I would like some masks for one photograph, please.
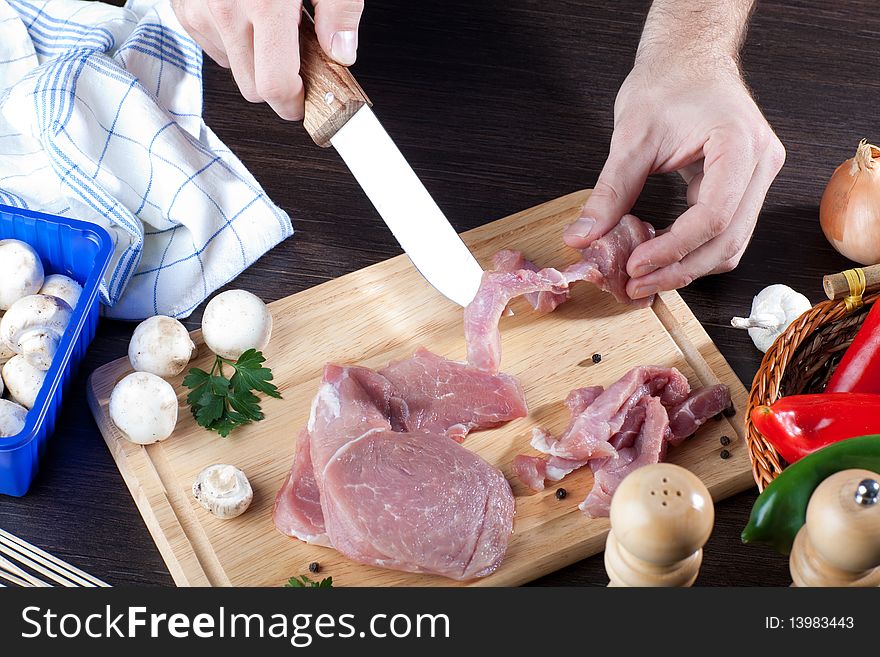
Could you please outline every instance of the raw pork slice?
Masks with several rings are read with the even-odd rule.
[[[724,411],[730,407],[731,401],[729,389],[724,384],[717,384],[697,391],[680,404],[669,409],[669,432],[668,441],[670,445],[677,445],[696,432],[696,430],[710,418]]]
[[[469,430],[490,427],[527,414],[524,394],[516,379],[507,375],[492,375],[419,349],[412,358],[391,363],[379,373],[363,367],[328,366],[313,405],[309,428],[300,434],[292,469],[276,499],[273,519],[280,532],[311,543],[333,546],[357,561],[413,572],[431,572],[463,580],[488,574],[500,563],[512,526],[513,500],[507,483],[494,467],[448,439],[462,440]]]
[[[594,473],[593,489],[581,505],[581,509],[592,517],[607,515],[611,497],[617,486],[628,473],[643,465],[664,460],[667,445],[677,445],[690,436],[706,421],[729,406],[730,396],[726,386],[717,385],[691,392],[686,378],[675,368],[644,366],[633,369],[606,390],[598,386],[573,390],[565,401],[572,415],[569,426],[558,439],[544,429],[534,429],[531,445],[546,456],[520,455],[514,458],[513,469],[517,476],[533,490],[543,490],[547,481],[558,481],[574,470],[588,464]]]
[[[284,534],[292,536],[311,544],[331,546],[325,530],[323,514],[320,503],[320,493],[313,472],[310,451],[310,439],[308,431],[304,429],[299,434],[293,466],[276,498],[273,510],[273,519],[277,529]]]
[[[525,270],[537,272],[541,269],[524,257],[521,252],[510,250],[503,250],[493,255],[493,262],[494,270],[500,272],[515,272],[519,270]],[[537,311],[543,313],[552,312],[557,307],[569,299],[569,291],[555,292],[551,290],[533,292],[525,294],[526,301]]]
[[[566,459],[585,461],[597,457],[614,456],[616,449],[610,442],[611,438],[623,428],[627,416],[643,397],[658,396],[664,405],[677,405],[686,399],[690,391],[687,379],[677,369],[651,366],[639,366],[631,370],[597,397],[585,410],[574,418],[569,430],[549,446],[547,453]]]
[[[502,473],[446,436],[424,432],[396,432],[376,402],[375,391],[382,388],[374,378],[385,378],[364,368],[328,365],[309,420],[312,462],[318,485],[327,535],[335,548],[357,562],[411,572],[433,573],[460,580],[483,576],[493,572],[502,560],[512,528],[515,503],[509,486]]]
[[[638,245],[655,237],[655,232],[652,226],[632,215],[625,215],[614,229],[582,251],[582,261],[568,268],[566,272],[584,280],[588,280],[604,291],[613,295],[619,303],[630,303],[638,307],[646,307],[651,305],[653,296],[634,301],[626,294],[626,287],[629,280],[626,267],[629,258]]]
[[[459,362],[446,360],[422,348],[409,359],[393,362],[379,372],[393,385],[392,429],[403,431],[423,430],[436,433],[445,433],[460,443],[472,429],[494,427],[516,418],[525,417],[528,413],[522,386],[514,377],[504,374],[493,375]]]
[[[595,478],[593,488],[579,507],[589,517],[608,517],[612,496],[621,481],[631,472],[640,467],[661,461],[665,455],[666,443],[665,437],[668,426],[668,414],[659,397],[649,397],[641,398],[637,407],[645,409],[640,415],[642,419],[638,432],[633,435],[632,444],[618,449],[617,459],[604,459],[589,462]]]
[[[509,302],[517,296],[527,295],[534,307],[543,311],[551,311],[567,299],[570,285],[578,281],[590,281],[602,290],[610,293],[619,301],[642,307],[649,306],[654,297],[633,301],[626,295],[626,285],[629,279],[626,273],[626,263],[635,248],[655,235],[653,227],[631,215],[626,215],[617,226],[582,252],[581,261],[561,271],[553,268],[539,269],[516,251],[503,251],[495,256],[496,270],[484,272],[480,287],[475,297],[465,310],[465,335],[469,364],[492,373],[499,371],[501,356],[501,339],[498,324]]]

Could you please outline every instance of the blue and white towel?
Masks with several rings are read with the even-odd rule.
[[[168,1],[130,0],[125,8],[76,0],[0,0],[0,203],[52,213],[97,223],[108,229],[116,242],[116,252],[101,291],[108,315],[128,320],[159,314],[182,317],[191,313],[212,291],[231,280],[273,246],[293,233],[290,220],[266,195],[255,179],[202,121],[202,51],[180,26]]]

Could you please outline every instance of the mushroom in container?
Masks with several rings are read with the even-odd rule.
[[[35,250],[29,245],[18,240],[10,239],[0,240],[0,311],[8,310],[12,305],[20,299],[27,296],[37,294],[44,283],[44,272],[41,260]]]
[[[11,401],[4,399],[0,399],[0,438],[14,436],[20,433],[24,427],[27,413],[27,409]]]
[[[4,341],[15,353],[21,355],[35,367],[44,371],[49,369],[71,317],[72,309],[66,302],[56,297],[38,294],[26,296],[13,303],[0,321],[0,341]]]
[[[46,371],[40,369],[33,366],[22,356],[16,355],[7,362],[2,368],[2,379],[5,384],[11,400],[28,409],[32,409],[35,404],[36,398],[46,378]]]
[[[42,287],[39,289],[39,294],[51,296],[61,299],[67,303],[72,309],[75,308],[82,293],[82,288],[78,282],[64,275],[58,274],[53,274],[46,277]]]
[[[155,443],[166,439],[172,434],[178,420],[178,401],[174,389],[168,382],[153,374],[145,372],[135,372],[125,377],[117,383],[111,394],[109,402],[109,414],[113,423],[129,441],[143,445]]]

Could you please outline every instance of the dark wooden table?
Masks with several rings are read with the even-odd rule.
[[[615,93],[630,67],[649,1],[533,0],[468,2],[368,0],[356,73],[385,125],[457,229],[465,230],[592,184],[602,166],[610,138]],[[822,273],[844,269],[848,263],[825,242],[818,225],[818,198],[833,168],[852,154],[860,137],[878,138],[876,69],[880,14],[870,0],[764,0],[753,19],[743,58],[747,78],[760,104],[788,150],[787,162],[769,195],[751,246],[737,271],[696,282],[681,293],[745,384],[749,385],[761,358],[745,333],[729,328],[729,317],[748,311],[753,295],[766,284],[784,282],[820,301]],[[273,199],[293,217],[297,234],[268,254],[233,283],[271,301],[398,254],[400,250],[336,154],[313,146],[299,125],[285,124],[263,106],[248,105],[237,93],[229,73],[208,61],[205,66],[206,121],[244,161]],[[0,498],[0,525],[116,585],[173,583],[87,409],[84,386],[91,370],[125,354],[132,325],[104,320],[65,406],[39,477],[25,499]],[[787,560],[766,549],[743,546],[738,538],[756,494],[749,491],[719,504],[698,585],[788,585]],[[661,226],[685,208],[682,186],[674,176],[651,179],[635,213]],[[541,579],[546,585],[605,585],[601,554]],[[185,323],[197,328],[201,309]]]

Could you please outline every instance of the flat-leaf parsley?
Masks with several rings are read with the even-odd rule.
[[[235,427],[264,419],[260,404],[260,399],[254,392],[259,392],[274,398],[281,398],[276,386],[271,383],[273,376],[271,370],[263,366],[265,359],[261,352],[250,348],[235,361],[218,356],[209,372],[196,368],[190,369],[182,384],[191,391],[186,398],[197,424],[226,438]],[[224,365],[233,368],[232,376],[227,379],[224,373]]]
[[[300,577],[291,577],[283,587],[296,588],[322,588],[333,587],[332,581],[332,577],[328,577],[319,581],[311,580],[308,576],[304,575]]]

